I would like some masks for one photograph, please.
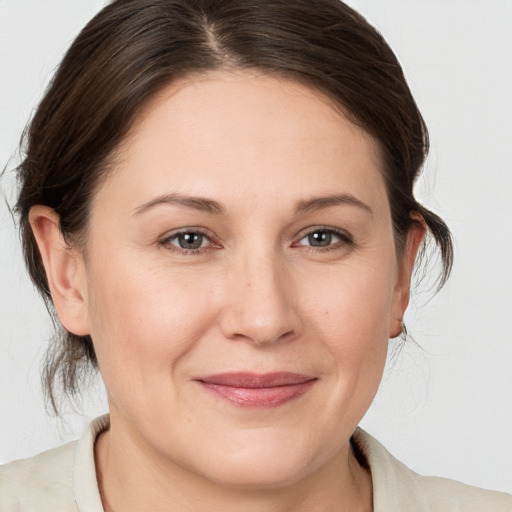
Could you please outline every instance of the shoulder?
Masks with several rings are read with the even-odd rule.
[[[489,512],[512,512],[512,496],[503,493],[481,489],[443,478],[421,476],[408,468],[394,457],[377,441],[359,428],[353,438],[366,457],[370,466],[373,480],[375,512]]]
[[[421,476],[411,471],[411,495],[423,503],[425,510],[453,512],[457,511],[464,512],[485,512],[489,511],[498,512],[512,512],[512,496],[499,492],[487,490],[463,484],[459,482],[443,478]]]
[[[77,443],[76,441],[26,459],[19,460],[0,466],[0,509],[11,512],[54,511],[73,512],[77,510],[74,504],[73,489],[73,469]]]
[[[0,467],[0,512],[57,512],[102,511],[102,505],[96,477],[94,454],[94,444],[98,435],[109,427],[109,416],[105,415],[91,421],[83,432],[79,440],[40,454],[31,458],[16,461]]]

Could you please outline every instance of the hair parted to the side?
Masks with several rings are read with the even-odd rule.
[[[427,130],[394,54],[380,34],[360,15],[339,0],[157,0],[117,0],[105,7],[78,35],[60,65],[26,132],[23,147],[25,157],[18,169],[20,191],[17,206],[26,262],[32,279],[52,312],[53,305],[45,273],[28,219],[30,208],[38,203],[54,208],[60,218],[60,227],[67,244],[80,248],[85,241],[91,197],[109,171],[109,162],[141,109],[157,92],[179,77],[219,69],[253,69],[299,81],[326,94],[354,121],[378,141],[382,154],[385,179],[391,208],[397,252],[401,250],[409,228],[415,221],[410,212],[420,213],[439,248],[443,263],[440,286],[449,275],[453,254],[450,232],[443,221],[416,201],[412,188],[428,151]],[[44,375],[45,386],[50,405],[58,412],[55,389],[59,383],[66,395],[75,396],[83,375],[98,364],[90,336],[78,336],[60,329],[48,353]]]

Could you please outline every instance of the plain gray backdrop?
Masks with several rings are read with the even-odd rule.
[[[512,0],[352,0],[347,3],[359,10],[382,32],[399,57],[418,104],[431,131],[432,149],[425,171],[417,187],[418,198],[448,221],[456,240],[456,257],[453,275],[446,287],[435,297],[427,291],[428,279],[413,292],[413,301],[405,320],[417,343],[408,342],[401,353],[391,358],[380,390],[362,425],[404,462],[421,473],[452,477],[474,485],[512,492],[512,309],[512,93]],[[40,360],[52,329],[46,312],[25,273],[16,230],[4,201],[0,203],[0,463],[31,455],[77,437],[86,423],[106,409],[101,383],[85,394],[82,410],[65,409],[62,420],[46,415],[39,383]],[[0,166],[15,167],[17,142],[54,69],[77,32],[104,3],[98,0],[0,0]],[[11,204],[15,199],[13,174],[8,170],[1,182],[3,193]]]

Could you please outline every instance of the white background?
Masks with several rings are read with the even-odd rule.
[[[397,53],[431,133],[432,150],[424,175],[417,187],[418,197],[447,221],[456,239],[456,263],[450,283],[433,299],[419,287],[405,320],[418,345],[410,342],[390,364],[375,402],[362,425],[412,468],[422,473],[452,477],[479,486],[512,492],[512,240],[512,0],[350,0],[351,4],[379,28]],[[82,413],[66,410],[62,419],[50,418],[45,412],[39,384],[40,359],[51,331],[47,314],[26,276],[12,220],[4,201],[0,202],[0,463],[27,456],[77,437],[90,418],[106,410],[99,384],[84,400]],[[21,132],[59,60],[75,34],[105,2],[97,0],[0,0],[0,169],[14,156]],[[12,173],[7,172],[0,184],[8,200],[14,201]]]

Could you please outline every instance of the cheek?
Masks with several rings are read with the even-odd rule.
[[[391,258],[372,265],[357,264],[351,270],[347,267],[330,272],[330,279],[323,279],[317,276],[315,286],[309,286],[303,291],[303,295],[309,297],[309,303],[305,308],[309,313],[308,323],[311,327],[313,335],[321,336],[323,348],[329,353],[325,360],[331,361],[329,372],[334,378],[338,396],[343,396],[348,400],[350,396],[364,408],[370,403],[379,385],[386,361],[388,348],[390,312],[392,307],[394,284],[394,260]]]
[[[210,324],[213,312],[208,294],[197,292],[197,282],[189,276],[184,283],[179,273],[144,267],[143,263],[125,261],[121,257],[112,259],[116,265],[102,265],[92,269],[89,278],[89,294],[90,327],[101,372],[110,393],[123,392],[128,381],[132,382],[153,380],[155,385],[166,385],[178,362],[193,348],[196,341],[202,337]]]
[[[359,266],[352,270],[345,268],[329,272],[328,278],[309,279],[302,294],[309,299],[305,309],[311,312],[311,321],[327,335],[332,351],[351,349],[356,352],[366,347],[370,350],[388,340],[390,313],[392,308],[394,284],[393,280],[394,268],[385,261],[379,265],[369,266]]]

